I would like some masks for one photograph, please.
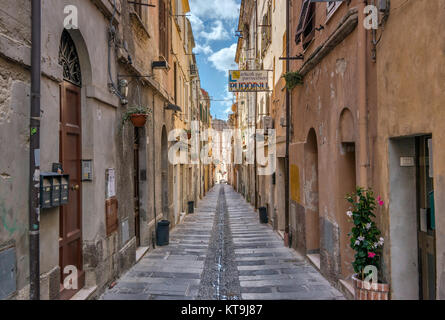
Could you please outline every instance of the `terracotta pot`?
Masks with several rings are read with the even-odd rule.
[[[147,119],[147,115],[145,114],[132,114],[131,116],[131,120],[134,126],[137,127],[144,127]]]
[[[355,295],[355,300],[389,300],[389,284],[381,283],[375,283],[367,282],[360,280],[355,274],[352,278],[354,283]]]

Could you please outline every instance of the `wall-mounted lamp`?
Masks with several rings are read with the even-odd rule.
[[[124,79],[120,79],[122,80],[119,80],[119,92],[122,98],[121,99],[121,103],[124,105],[128,104],[128,99],[127,101],[128,96],[128,92],[129,90],[128,85],[128,81]]]
[[[179,106],[169,103],[171,104],[166,105],[164,108],[165,110],[169,110],[177,112],[182,112],[182,110]]]
[[[168,62],[164,60],[159,60],[161,61],[153,61],[152,64],[152,69],[169,69],[169,67]]]

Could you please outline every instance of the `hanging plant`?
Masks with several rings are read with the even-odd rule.
[[[130,107],[129,107],[123,115],[122,120],[122,127],[128,120],[132,120],[131,121],[135,127],[143,127],[145,124],[147,120],[148,115],[151,114],[151,110],[144,106],[139,105],[135,105]]]
[[[286,87],[288,90],[292,90],[294,88],[298,85],[302,85],[304,83],[303,80],[303,76],[298,72],[288,72],[283,75],[283,76],[286,82]]]

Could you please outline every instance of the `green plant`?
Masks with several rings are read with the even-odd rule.
[[[151,114],[151,110],[144,106],[138,105],[134,105],[130,107],[124,112],[122,119],[122,125],[124,125],[129,119],[130,121],[131,116],[137,114],[143,114],[147,115]]]
[[[283,75],[283,76],[286,82],[286,87],[288,90],[292,90],[295,86],[304,84],[303,83],[303,76],[298,72],[288,72]]]
[[[355,272],[360,279],[363,280],[369,275],[365,271],[365,266],[374,266],[380,271],[381,258],[384,239],[380,237],[381,233],[372,219],[376,217],[374,213],[377,205],[382,206],[384,204],[380,197],[376,200],[372,191],[357,186],[355,193],[347,195],[346,199],[352,206],[346,214],[353,221],[354,226],[348,236],[350,236],[350,247],[356,252],[355,256],[355,260],[352,264]]]

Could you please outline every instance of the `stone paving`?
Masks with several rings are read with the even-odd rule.
[[[195,214],[187,215],[182,223],[175,228],[170,234],[170,245],[158,247],[147,254],[118,281],[117,285],[103,294],[100,299],[105,300],[192,300],[197,297],[202,273],[211,235],[219,192],[219,188],[213,188],[198,205]]]
[[[260,224],[258,215],[251,205],[247,203],[241,195],[237,193],[229,186],[225,186],[225,194],[229,212],[231,229],[235,252],[235,259],[238,267],[241,290],[243,300],[312,300],[327,299],[331,300],[344,299],[341,293],[330,285],[328,281],[309,263],[300,255],[292,249],[283,246],[283,240],[273,230],[269,225]]]
[[[170,233],[170,246],[158,247],[149,253],[122,277],[114,288],[107,290],[99,299],[108,300],[153,300],[160,299],[197,300],[203,274],[205,263],[209,248],[214,248],[210,243],[214,225],[220,188],[225,188],[221,196],[225,195],[227,212],[232,238],[232,245],[241,288],[241,299],[246,300],[281,300],[344,299],[341,293],[330,285],[311,264],[293,250],[283,246],[283,241],[268,225],[260,225],[258,215],[244,199],[228,185],[216,185],[199,204],[195,214],[189,215]]]

